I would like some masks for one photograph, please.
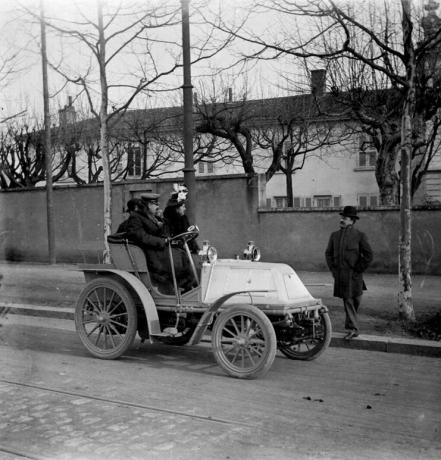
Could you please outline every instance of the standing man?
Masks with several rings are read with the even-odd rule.
[[[340,226],[340,230],[332,233],[325,253],[327,264],[334,277],[334,296],[342,298],[346,314],[345,327],[348,331],[344,339],[349,340],[359,335],[359,331],[357,315],[361,300],[363,290],[367,290],[362,275],[372,261],[373,257],[373,252],[364,233],[354,228],[354,224],[358,219],[356,206],[345,206],[341,213]]]

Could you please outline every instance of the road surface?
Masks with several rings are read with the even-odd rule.
[[[116,361],[98,360],[89,356],[74,332],[72,322],[10,315],[0,321],[0,459],[107,459],[202,459],[206,460],[281,459],[441,459],[441,359],[330,347],[319,359],[309,362],[293,361],[278,354],[271,371],[262,379],[247,381],[227,377],[216,364],[208,345],[176,347],[136,343],[126,356]]]

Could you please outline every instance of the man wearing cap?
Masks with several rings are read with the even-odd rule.
[[[168,275],[170,270],[168,257],[166,251],[166,236],[164,233],[164,225],[162,220],[158,216],[158,210],[159,206],[158,201],[159,195],[155,193],[149,192],[141,195],[139,199],[135,199],[135,207],[125,224],[124,229],[127,234],[128,238],[141,247],[142,247],[146,255],[147,263],[152,273],[161,276]]]
[[[358,219],[356,206],[345,206],[341,213],[340,224],[340,230],[332,233],[325,253],[327,264],[334,277],[334,296],[342,298],[346,314],[345,327],[348,332],[344,339],[349,340],[359,335],[359,329],[357,315],[358,310],[360,306],[362,294],[366,288],[362,274],[373,260],[373,252],[364,233],[354,228],[355,223]]]

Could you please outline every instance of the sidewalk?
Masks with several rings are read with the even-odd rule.
[[[334,330],[331,346],[389,352],[441,357],[441,342],[425,340],[403,336],[398,330],[394,331],[396,324],[396,293],[398,289],[397,275],[367,274],[365,278],[368,289],[363,299],[360,321],[362,334],[349,342],[343,340],[344,311],[340,300],[332,296],[332,277],[327,272],[306,272],[298,271],[297,273],[314,297],[321,298],[324,304],[328,306]],[[3,277],[0,289],[0,322],[3,315],[12,314],[73,320],[74,308],[78,297],[85,284],[82,272],[74,265],[49,265],[22,263],[0,263],[0,273]],[[439,311],[441,295],[441,277],[413,277],[414,291],[415,311]]]

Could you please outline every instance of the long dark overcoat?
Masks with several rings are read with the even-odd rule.
[[[163,223],[159,220],[152,216],[134,211],[133,210],[125,224],[125,229],[128,238],[143,249],[146,256],[147,264],[150,270],[158,274],[166,274],[170,272],[170,264],[167,256]]]
[[[165,242],[166,230],[162,221],[153,216],[146,214],[133,211],[125,223],[124,228],[128,238],[143,249],[146,256],[147,265],[152,275],[159,275],[167,278],[171,278],[171,269],[169,252]],[[181,250],[173,248],[172,251],[175,271],[177,278],[183,278],[187,273],[187,269],[184,256]]]
[[[325,253],[327,264],[334,277],[334,296],[342,298],[348,298],[362,295],[362,291],[366,289],[363,277],[363,273],[372,261],[373,257],[373,252],[364,233],[356,229],[352,225],[331,234],[327,248]]]

